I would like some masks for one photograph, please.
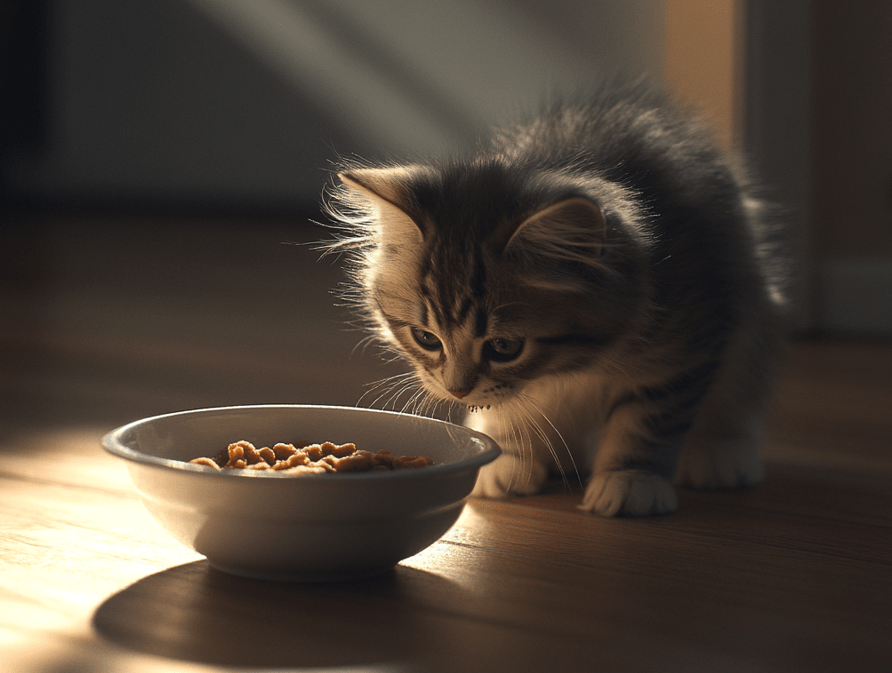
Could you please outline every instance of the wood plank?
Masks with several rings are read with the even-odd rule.
[[[80,485],[4,484],[0,506],[5,510],[3,614],[21,616],[3,627],[14,631],[23,614],[30,623],[71,624],[91,618],[98,635],[129,650],[214,665],[355,665],[393,659],[425,664],[446,661],[467,671],[494,657],[520,671],[560,663],[572,668],[594,657],[602,664],[645,668],[667,660],[680,670],[732,661],[754,670],[775,664],[780,655],[809,670],[830,670],[851,660],[853,648],[865,666],[892,655],[883,635],[891,624],[888,599],[892,594],[888,517],[874,516],[865,503],[885,496],[883,479],[863,480],[856,485],[865,499],[836,514],[836,525],[828,525],[824,514],[847,499],[845,491],[828,501],[822,484],[808,474],[777,479],[769,493],[685,494],[686,507],[676,516],[644,521],[600,519],[574,510],[574,494],[553,494],[501,503],[475,501],[441,543],[406,561],[394,575],[368,583],[309,587],[248,581],[218,573],[165,536],[133,499]],[[276,646],[294,632],[314,636],[297,650]],[[233,642],[232,623],[264,625],[244,639]],[[33,585],[35,567],[42,569],[43,584]],[[27,597],[15,588],[29,585]],[[402,634],[395,648],[392,633]]]
[[[378,375],[373,357],[344,373],[346,338],[326,339],[331,324],[312,324],[294,340],[311,351],[282,358],[290,334],[256,334],[278,323],[298,330],[328,298],[329,277],[313,277],[309,267],[283,277],[289,254],[245,281],[219,275],[239,253],[248,234],[233,228],[214,231],[84,225],[69,232],[61,222],[50,226],[47,278],[4,285],[0,308],[17,318],[0,324],[0,506],[0,656],[4,673],[43,673],[62,670],[213,671],[253,668],[511,671],[592,670],[884,671],[892,669],[892,440],[892,344],[808,340],[795,344],[783,373],[766,448],[766,482],[754,490],[721,493],[681,490],[678,514],[649,520],[601,519],[576,510],[582,489],[553,482],[543,494],[501,502],[473,501],[445,538],[381,578],[367,582],[309,586],[251,581],[222,574],[167,535],[148,515],[130,485],[125,466],[98,446],[102,433],[133,418],[207,403],[281,401],[283,396],[345,395]],[[258,323],[223,335],[227,319],[254,301]],[[146,255],[131,267],[119,258],[111,267],[99,268],[105,254],[142,247]],[[175,247],[157,287],[141,287],[143,277]],[[268,253],[271,233],[243,248],[254,263]],[[281,296],[283,280],[313,290],[310,299]],[[82,232],[105,233],[104,250],[92,250]],[[176,328],[198,314],[183,333]]]

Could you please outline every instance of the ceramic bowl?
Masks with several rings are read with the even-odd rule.
[[[210,564],[223,571],[256,578],[293,581],[322,581],[354,579],[382,573],[434,543],[456,522],[473,487],[480,467],[495,459],[500,451],[493,440],[478,432],[438,420],[378,410],[300,405],[264,405],[212,408],[168,414],[136,421],[110,432],[101,441],[106,450],[126,461],[135,489],[154,518],[177,539],[207,557]],[[259,448],[277,443],[316,442],[352,443],[373,453],[384,448],[395,455],[428,455],[435,464],[406,470],[316,475],[285,475],[271,471],[235,470],[216,471],[187,462],[199,456],[213,456],[229,444],[244,438]]]

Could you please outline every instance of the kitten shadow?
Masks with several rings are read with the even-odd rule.
[[[432,642],[438,629],[426,617],[419,601],[424,594],[454,593],[457,588],[437,575],[400,566],[384,576],[358,582],[323,584],[278,583],[237,577],[214,569],[204,560],[168,569],[140,580],[106,600],[94,613],[93,626],[99,635],[119,645],[143,653],[206,664],[251,667],[344,666],[390,662],[416,661],[443,647]]]

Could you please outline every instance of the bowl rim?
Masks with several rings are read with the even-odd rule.
[[[306,474],[300,475],[299,481],[310,479],[324,483],[346,480],[382,480],[445,476],[449,474],[478,469],[497,458],[502,451],[494,439],[485,434],[467,427],[439,419],[402,412],[370,408],[312,404],[255,404],[203,407],[159,414],[132,421],[110,431],[101,438],[100,443],[108,453],[132,463],[185,473],[205,475],[211,478],[256,478],[298,481],[297,476],[273,471],[244,470],[236,469],[219,471],[185,461],[151,455],[124,445],[120,438],[137,427],[167,418],[204,413],[266,409],[290,409],[306,411],[321,409],[336,411],[361,412],[412,418],[428,423],[454,428],[482,444],[483,448],[480,452],[458,461],[447,463],[436,463],[422,469],[342,473],[327,473],[323,475]]]

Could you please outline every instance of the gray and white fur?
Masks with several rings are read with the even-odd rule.
[[[351,283],[343,294],[356,305],[378,341],[412,364],[412,380],[429,399],[463,406],[465,423],[494,437],[504,454],[482,470],[473,494],[491,498],[538,492],[552,471],[589,475],[580,508],[597,514],[638,516],[671,513],[678,506],[674,482],[698,488],[730,488],[754,485],[763,477],[759,455],[776,360],[782,341],[782,261],[772,247],[776,229],[744,171],[721,151],[700,122],[676,110],[662,94],[645,85],[607,85],[584,102],[555,104],[537,118],[501,129],[469,156],[403,164],[372,164],[344,160],[327,204],[340,233],[328,249],[348,254]]]

